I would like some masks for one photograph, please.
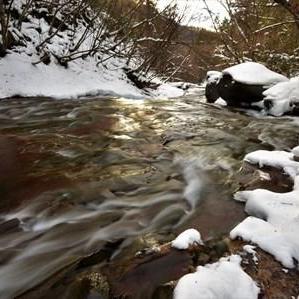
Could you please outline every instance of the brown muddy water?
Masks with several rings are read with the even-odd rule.
[[[245,217],[242,206],[232,200],[232,195],[238,186],[234,181],[234,177],[241,165],[243,156],[247,153],[259,149],[289,149],[298,144],[298,122],[291,118],[274,118],[250,115],[203,103],[201,96],[188,96],[172,100],[132,100],[112,98],[75,100],[27,99],[9,99],[0,102],[0,212],[0,298],[62,298],[57,295],[69,282],[64,276],[80,275],[84,269],[97,265],[98,269],[113,267],[115,260],[122,259],[144,247],[158,242],[167,242],[184,229],[193,227],[199,230],[205,239],[226,233],[237,223]],[[96,253],[97,259],[91,262]]]

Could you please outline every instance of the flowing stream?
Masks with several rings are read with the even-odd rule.
[[[226,233],[237,223],[245,217],[242,206],[232,200],[232,195],[238,186],[234,178],[242,163],[242,159],[246,153],[259,149],[272,149],[287,150],[298,144],[298,123],[295,118],[274,118],[228,110],[227,108],[203,103],[203,97],[194,95],[171,100],[133,100],[113,98],[99,98],[76,100],[57,100],[36,98],[2,100],[0,107],[0,198],[0,298],[46,298],[42,292],[49,287],[51,279],[57,282],[60,276],[83,259],[110,248],[108,257],[100,262],[113,267],[113,259],[122,258],[135,248],[136,241],[144,238],[147,242],[165,242],[170,240],[178,233],[187,228],[193,227],[199,230],[205,239]]]

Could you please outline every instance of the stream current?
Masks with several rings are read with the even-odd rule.
[[[77,100],[57,100],[37,98],[2,100],[0,107],[0,195],[0,298],[40,298],[52,279],[64,273],[83,259],[110,247],[110,255],[102,263],[113,267],[113,261],[135,250],[136,240],[153,240],[161,243],[169,241],[184,229],[193,227],[199,230],[205,239],[226,233],[245,217],[243,206],[233,201],[232,195],[238,186],[234,178],[241,166],[244,154],[260,149],[288,150],[298,144],[298,123],[295,118],[285,117],[275,118],[237,111],[231,111],[224,107],[203,103],[203,97],[194,95],[168,100],[134,100],[114,98],[97,98]]]

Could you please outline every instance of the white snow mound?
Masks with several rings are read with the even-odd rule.
[[[294,103],[299,103],[299,77],[295,77],[285,82],[281,82],[268,89],[264,92],[265,100],[271,100],[273,105],[267,112],[268,113],[275,116],[280,116],[287,112],[292,111]]]
[[[259,289],[254,282],[242,269],[240,265],[241,259],[239,255],[233,255],[229,257],[221,259],[216,263],[198,267],[195,273],[184,275],[179,281],[174,291],[174,299],[217,299],[221,298],[234,299],[253,299],[258,298]]]
[[[176,239],[172,241],[171,246],[177,249],[182,250],[188,249],[189,247],[195,244],[199,244],[201,245],[203,244],[200,233],[195,229],[188,229],[180,234]]]
[[[234,80],[238,81],[238,82],[247,84],[252,85],[262,85],[267,88],[268,88],[280,82],[285,82],[290,80],[286,77],[270,70],[263,65],[258,63],[252,62],[246,62],[224,69],[222,73],[225,74],[230,74]]]

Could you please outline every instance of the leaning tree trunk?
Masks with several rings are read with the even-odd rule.
[[[2,38],[2,44],[0,41],[0,57],[6,56],[5,55],[7,47],[7,31],[5,10],[3,0],[0,0],[0,19],[1,31],[0,31]]]
[[[2,37],[3,45],[5,48],[6,31],[7,30],[6,27],[6,21],[4,5],[3,0],[0,0],[0,17],[1,33]]]

